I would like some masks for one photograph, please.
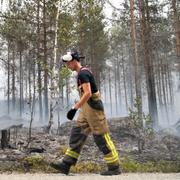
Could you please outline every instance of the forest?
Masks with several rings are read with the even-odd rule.
[[[180,53],[180,0],[174,0],[39,0],[0,0],[0,174],[6,172],[31,173],[55,173],[55,170],[50,167],[50,163],[64,157],[64,154],[68,152],[68,142],[71,129],[77,121],[68,121],[66,114],[79,99],[77,88],[77,74],[66,67],[62,60],[62,56],[70,50],[75,49],[86,58],[80,62],[92,71],[101,95],[110,130],[110,134],[114,142],[113,153],[116,146],[122,172],[146,172],[180,173],[180,167]],[[89,136],[82,149],[82,153],[76,165],[72,167],[71,173],[98,173],[106,166],[101,153],[93,140],[93,136]],[[111,143],[107,144],[112,147]]]
[[[126,116],[135,109],[140,123],[145,124],[143,120],[144,115],[148,115],[151,120],[151,126],[157,130],[163,125],[168,126],[177,122],[180,116],[179,112],[180,64],[180,5],[178,0],[140,0],[136,1],[132,0],[125,0],[119,1],[119,6],[115,6],[110,0],[78,0],[74,1],[68,0],[1,0],[0,5],[0,58],[1,70],[4,74],[3,79],[5,84],[1,89],[4,93],[2,102],[3,106],[3,114],[25,118],[29,112],[28,118],[35,119],[41,123],[49,125],[54,121],[60,121],[60,112],[65,113],[68,107],[72,105],[75,99],[76,84],[72,84],[74,74],[67,69],[61,61],[61,57],[68,49],[75,48],[86,57],[82,63],[86,66],[90,67],[96,78],[96,81],[101,92],[106,106],[108,117],[115,117]],[[107,4],[112,10],[112,15],[108,17],[106,8]]]

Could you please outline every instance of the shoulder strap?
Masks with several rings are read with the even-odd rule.
[[[86,67],[83,67],[79,70],[81,71],[79,72],[77,77],[78,83],[77,81],[78,85],[78,87],[81,83],[78,77],[79,77],[80,72],[84,71],[86,71],[90,73],[92,76],[92,73],[90,69]]]
[[[91,70],[87,67],[82,67],[80,71],[87,71],[91,73],[92,74]]]

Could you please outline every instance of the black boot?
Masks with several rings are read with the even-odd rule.
[[[117,175],[121,174],[121,171],[119,165],[115,166],[109,166],[107,171],[102,172],[101,175],[108,176]]]
[[[68,175],[70,170],[70,165],[69,165],[62,161],[63,162],[55,163],[51,163],[50,166],[55,169],[59,171],[61,171],[59,172],[67,175]]]

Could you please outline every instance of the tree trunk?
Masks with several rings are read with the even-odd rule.
[[[58,21],[59,17],[60,5],[60,0],[59,0],[57,4],[57,11],[55,25],[55,32],[54,47],[54,57],[51,62],[51,90],[50,105],[50,114],[48,128],[48,134],[50,131],[51,127],[53,123],[53,113],[54,107],[53,103],[55,96],[55,74],[54,76],[55,70],[55,64],[57,60],[57,48],[58,32]]]
[[[157,76],[157,88],[158,98],[160,107],[160,111],[163,103],[162,100],[162,93],[161,78],[161,73],[162,75],[161,70],[161,57],[158,56],[157,58],[158,58],[157,62],[158,60],[158,66],[156,67],[157,69],[156,68]]]
[[[34,59],[32,70],[33,74],[33,92],[32,101],[30,103],[30,113],[31,117],[30,115],[31,120],[30,118],[29,130],[28,139],[27,146],[28,148],[31,142],[32,129],[32,125],[34,118],[35,103],[36,104],[35,102],[36,98],[36,63]]]
[[[121,96],[122,98],[121,87],[121,77],[120,73],[121,75],[120,70],[120,62],[119,60],[117,67],[118,77],[118,81],[117,79],[118,83],[118,95],[119,101],[118,99],[119,109],[120,114],[122,111],[122,100]],[[117,59],[119,59],[119,55],[118,54]]]
[[[40,33],[40,0],[38,0],[37,5],[37,54],[38,70],[38,88],[39,104],[39,121],[42,121],[43,115],[42,100],[42,88],[41,73],[41,63],[40,48],[40,36],[41,38]]]
[[[118,63],[118,59],[115,59],[115,65],[114,76],[115,76],[114,80],[115,88],[114,86],[115,90],[115,102],[116,116],[118,115],[118,91],[117,86],[118,80],[117,82],[118,76],[117,78],[118,72],[117,71]]]
[[[20,117],[22,117],[23,106],[22,102],[23,100],[22,96],[23,97],[22,95],[23,91],[23,87],[21,86],[23,86],[22,81],[22,77],[23,79],[22,74],[22,70],[23,72],[22,67],[23,69],[22,64],[22,53],[20,50],[19,54],[20,66],[20,76],[19,77],[20,87],[19,91],[20,89],[20,98],[19,102],[20,110]]]
[[[82,4],[82,0],[78,0],[78,9],[79,7],[78,12],[78,16],[79,30],[79,49],[80,53],[84,54],[84,47],[85,49],[84,40],[85,42],[84,37],[84,30],[83,28],[84,20],[83,16],[84,18]]]
[[[108,96],[107,88],[108,82],[106,74],[107,75],[106,70],[105,69],[105,74],[103,87],[104,97],[104,103],[106,104],[108,100],[107,96]]]
[[[27,101],[28,97],[28,74],[26,74],[25,81],[25,97],[24,97]],[[27,58],[25,66],[25,71],[28,72],[28,65],[29,61],[28,63],[29,59]],[[30,54],[30,53],[29,52],[29,54]]]
[[[147,92],[148,96],[148,100],[149,112],[153,122],[153,127],[156,128],[158,127],[158,118],[157,107],[156,96],[155,85],[153,67],[152,57],[151,44],[151,36],[150,31],[151,31],[149,14],[148,7],[148,0],[146,0],[144,3],[144,0],[139,0],[140,9],[141,25],[141,31],[142,29],[141,38],[142,46],[144,62],[146,77]],[[146,1],[146,5],[145,7],[145,3]]]
[[[111,117],[113,112],[112,111],[112,97],[111,84],[111,79],[112,81],[111,76],[111,70],[109,66],[108,72],[109,70],[108,75],[110,76],[108,76],[109,90],[110,106],[110,113]]]
[[[13,47],[13,51],[12,54],[13,52],[12,57],[12,62],[13,60],[12,64],[13,62],[12,69],[12,102],[13,110],[15,110],[16,106],[15,108],[15,103],[16,99],[15,94],[16,89],[15,86],[16,85],[15,82],[15,52]]]
[[[31,109],[30,114],[31,114],[30,119],[31,117],[29,127],[28,137],[27,146],[28,148],[31,142],[32,132],[32,124],[34,119],[34,115],[35,103],[35,94],[36,90],[35,83],[36,79],[35,78],[35,70],[34,68],[33,77],[34,89],[32,101],[30,104],[31,105]]]
[[[29,101],[28,99],[29,103],[28,101],[29,105],[30,110],[31,109],[32,97],[32,92],[31,87],[32,89],[31,80],[31,75],[32,67],[30,66],[32,66],[30,62],[29,63],[29,67],[28,76],[28,80],[29,94],[29,99],[28,97]]]
[[[7,99],[8,103],[7,101],[8,105],[7,104],[8,108],[8,115],[10,112],[10,44],[8,41],[8,65],[7,63],[8,69],[7,67],[8,72],[7,87]]]
[[[167,99],[166,84],[166,71],[165,66],[167,65],[163,64],[162,67],[162,87],[163,101],[163,108],[165,112],[164,115],[165,113],[165,117],[167,121],[168,126],[169,124],[168,112],[167,103]]]
[[[131,38],[133,53],[134,62],[135,74],[135,86],[136,98],[140,103],[138,103],[138,108],[137,106],[138,112],[138,116],[141,121],[142,119],[142,107],[141,103],[142,104],[141,89],[141,83],[140,70],[139,68],[140,66],[138,52],[137,44],[136,31],[136,21],[134,13],[134,0],[130,0],[130,6],[131,22]]]
[[[169,94],[170,98],[169,96],[170,99],[169,100],[170,105],[173,106],[174,104],[174,98],[173,93],[174,95],[173,90],[172,76],[170,69],[169,65],[170,66],[168,63],[167,68],[167,72],[168,80]]]
[[[66,102],[68,106],[70,104],[69,97],[69,91],[70,93],[69,88],[69,82],[67,77],[66,80]]]
[[[175,108],[174,107],[174,95],[173,91],[175,91],[173,89],[172,76],[170,69],[169,65],[170,66],[168,63],[167,68],[167,72],[168,80],[169,94],[169,101],[170,109],[169,107],[170,116],[172,117],[174,113]]]
[[[174,25],[176,40],[176,50],[178,58],[179,64],[179,72],[180,70],[180,21],[177,9],[176,0],[172,0],[173,17],[174,21]]]
[[[177,3],[179,0],[176,1],[176,0],[172,0],[172,7],[173,13],[174,25],[176,40],[176,52],[179,64],[179,73],[180,71],[180,18],[179,13],[177,7]],[[179,82],[180,80],[180,72],[179,74]]]
[[[164,115],[163,114],[162,109],[163,111],[163,106],[162,93],[161,74],[162,76],[161,69],[161,57],[158,53],[157,56],[157,66],[154,68],[156,68],[155,71],[157,72],[156,76],[156,80],[157,94],[158,99],[157,99],[159,103],[159,108],[160,116]]]
[[[44,48],[43,50],[44,50],[43,54],[44,52],[44,108],[45,106],[44,111],[44,119],[46,123],[48,121],[49,113],[48,97],[48,73],[47,64],[48,66],[47,61],[47,34],[46,30],[47,32],[46,21],[46,2],[47,1],[43,0],[43,25],[44,41],[43,40],[44,44],[43,43]]]
[[[128,99],[127,101],[128,97],[127,99],[127,93],[126,82],[125,71],[124,60],[124,56],[122,53],[122,64],[123,78],[123,82],[124,90],[125,102],[126,112],[128,112]]]

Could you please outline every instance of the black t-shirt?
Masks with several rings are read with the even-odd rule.
[[[90,83],[91,91],[92,93],[96,93],[98,91],[95,81],[93,74],[90,72],[91,71],[87,69],[89,68],[81,68],[80,72],[79,73],[77,78],[78,82],[78,86],[79,86],[84,83]]]

